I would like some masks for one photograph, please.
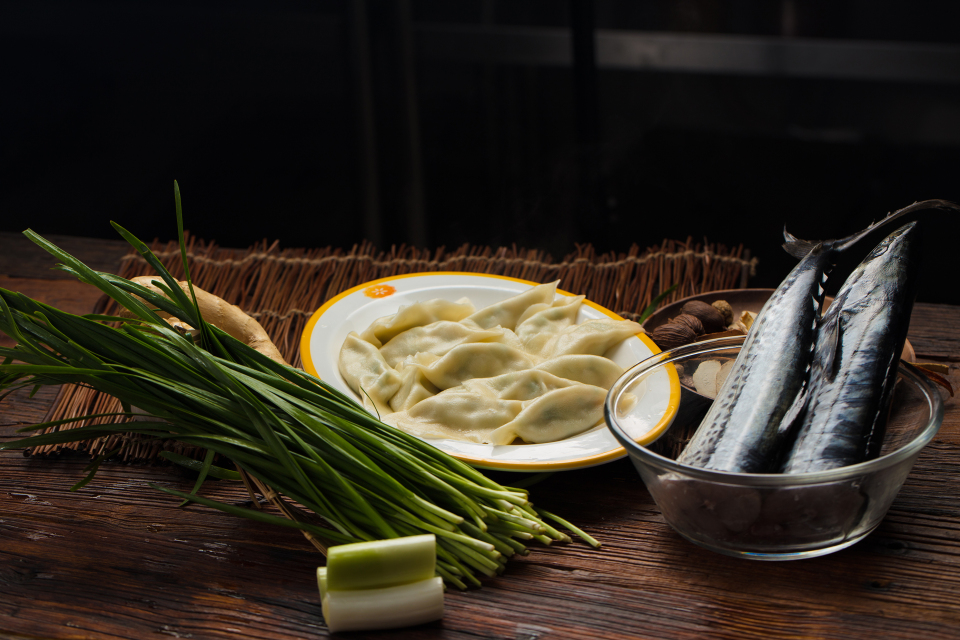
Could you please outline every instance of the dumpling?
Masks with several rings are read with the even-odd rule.
[[[495,329],[502,330],[502,335],[494,341],[522,351],[523,349],[523,345],[521,341],[513,330],[498,327]]]
[[[510,372],[533,368],[534,359],[520,350],[498,343],[469,343],[456,346],[438,360],[427,366],[421,368],[427,379],[440,389],[447,389],[458,386],[464,381],[475,378],[487,378]]]
[[[398,334],[381,347],[380,351],[385,360],[390,366],[394,367],[405,358],[420,353],[431,353],[441,357],[459,344],[477,342],[502,342],[508,339],[504,337],[504,330],[499,328],[489,329],[478,329],[459,322],[437,321],[424,326],[414,327]]]
[[[438,388],[426,379],[420,367],[414,366],[405,366],[399,370],[401,381],[400,387],[394,395],[390,398],[389,403],[391,409],[396,412],[406,411],[425,399],[433,396],[440,392]]]
[[[623,374],[624,369],[608,358],[592,355],[565,355],[547,360],[537,365],[536,369],[570,380],[607,389]]]
[[[365,330],[359,336],[379,348],[400,333],[414,327],[423,326],[442,320],[456,322],[463,320],[476,311],[474,306],[466,298],[456,302],[439,299],[425,301],[401,307],[396,314],[380,318],[375,321]]]
[[[425,438],[446,438],[481,443],[487,442],[494,430],[514,419],[524,409],[521,401],[505,400],[476,393],[447,391],[420,402],[407,411],[387,416],[386,422],[410,434]]]
[[[552,301],[534,304],[528,307],[520,316],[517,321],[517,327],[534,314],[552,307],[558,307],[573,303],[578,303],[582,301],[585,296],[578,296],[560,295]]]
[[[402,362],[393,367],[399,371],[405,367],[412,364],[424,367],[431,365],[440,359],[440,356],[427,352],[420,352],[414,355],[406,357]]]
[[[523,345],[524,351],[536,355],[548,353],[552,350],[559,336],[563,330],[575,324],[581,303],[585,296],[577,296],[573,298],[568,298],[565,304],[559,305],[553,305],[531,315],[517,325],[516,333]]]
[[[564,329],[558,337],[552,351],[549,355],[553,357],[575,354],[585,354],[601,356],[611,348],[627,338],[642,332],[642,328],[638,323],[628,320],[596,319],[586,321],[578,325],[574,325]]]
[[[528,401],[539,397],[552,390],[571,386],[578,383],[558,377],[545,371],[534,369],[522,370],[488,378],[479,378],[466,381],[459,387],[448,390],[464,389],[470,392],[483,394],[508,400]]]
[[[390,412],[389,400],[401,387],[401,375],[388,365],[380,354],[378,349],[370,343],[360,338],[356,332],[351,332],[347,337],[341,349],[338,363],[340,371],[348,385],[360,395],[364,407],[369,411],[375,410],[381,417]]]
[[[552,303],[537,303],[530,306],[521,314],[517,320],[516,326],[518,327],[527,319],[534,314],[550,308],[556,304],[556,302]]]
[[[555,297],[558,281],[536,286],[522,293],[500,302],[483,308],[464,319],[464,323],[476,325],[481,328],[487,329],[497,326],[513,330],[517,325],[518,320],[529,307],[537,304],[552,303]]]
[[[580,433],[600,423],[603,418],[603,405],[608,391],[598,387],[580,384],[554,390],[526,404],[521,412],[511,421],[496,429],[489,438],[490,444],[508,445],[518,437],[525,442],[534,443],[554,442]]]

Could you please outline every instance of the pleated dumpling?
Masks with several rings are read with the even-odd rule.
[[[516,326],[518,327],[527,319],[534,314],[554,306],[558,302],[556,301],[552,303],[550,302],[536,303],[528,307],[517,319]],[[564,296],[564,300],[559,302],[562,302],[568,299],[568,298]]]
[[[479,393],[508,400],[528,401],[539,397],[552,390],[571,386],[578,383],[558,377],[545,371],[534,369],[525,370],[508,373],[493,377],[472,379],[466,381],[455,389],[463,389],[469,392]]]
[[[464,299],[454,302],[441,299],[434,299],[400,307],[397,313],[377,319],[365,330],[360,334],[361,338],[379,348],[399,334],[414,327],[424,326],[441,320],[455,322],[461,321],[475,312],[475,308],[468,300]]]
[[[516,327],[519,319],[530,306],[540,304],[551,304],[555,298],[558,281],[539,285],[517,295],[495,304],[483,308],[464,319],[465,323],[487,329],[497,326],[512,330]]]
[[[389,401],[390,408],[396,412],[406,411],[422,401],[437,394],[441,391],[424,376],[421,368],[416,366],[402,366],[399,370],[401,382],[399,388]]]
[[[575,324],[584,296],[564,297],[558,300],[551,305],[528,316],[518,324],[515,331],[523,345],[524,351],[537,356],[541,356],[551,352],[562,331]]]
[[[623,374],[624,369],[611,360],[601,356],[576,354],[574,355],[564,355],[549,359],[538,364],[536,368],[562,378],[607,389]]]
[[[554,357],[565,355],[582,354],[601,356],[614,346],[628,338],[642,332],[642,328],[638,323],[629,320],[595,319],[568,327],[561,332],[557,339],[549,356]]]
[[[550,391],[536,399],[524,404],[523,410],[511,421],[498,428],[490,435],[489,442],[498,445],[511,444],[517,437],[528,443],[554,442],[584,432],[603,421],[603,406],[607,393],[605,389],[588,385],[578,384]]]
[[[423,438],[446,438],[479,443],[487,442],[494,430],[514,419],[521,411],[523,407],[521,401],[505,400],[477,393],[448,391],[423,400],[407,411],[393,414],[386,418],[387,422],[408,433]]]
[[[339,360],[339,369],[348,385],[360,396],[364,407],[369,411],[375,409],[376,413],[381,416],[391,412],[389,401],[401,386],[401,375],[387,364],[375,346],[359,337],[356,332],[351,332],[347,337],[341,349]]]
[[[463,382],[475,378],[487,378],[510,372],[533,368],[534,358],[517,349],[500,343],[468,343],[457,346],[428,366],[422,367],[422,371],[427,379],[440,389],[447,389],[458,386]]]
[[[389,365],[394,367],[407,357],[422,353],[431,353],[438,356],[442,356],[459,344],[475,342],[494,341],[500,342],[505,332],[500,328],[488,329],[479,329],[459,322],[445,321],[437,321],[424,326],[414,327],[398,334],[381,347],[381,354]]]

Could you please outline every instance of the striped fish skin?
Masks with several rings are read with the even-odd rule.
[[[824,315],[817,341],[807,394],[809,399],[794,441],[783,468],[783,473],[805,473],[847,466],[877,455],[882,440],[885,420],[897,374],[897,366],[908,329],[910,313],[916,293],[916,276],[919,269],[919,244],[914,222],[900,228],[881,242],[847,279]]]
[[[857,233],[842,239],[813,242],[802,240],[785,232],[785,250],[801,260],[777,289],[759,313],[724,384],[693,437],[677,459],[681,463],[704,468],[737,473],[755,473],[776,472],[787,432],[781,428],[788,413],[792,415],[808,377],[817,330],[816,322],[823,296],[823,283],[838,254],[848,249],[875,230],[905,215],[921,210],[935,208],[960,211],[958,205],[942,200],[928,200],[915,203],[897,211]]]
[[[821,245],[812,250],[792,271],[760,311],[724,384],[693,437],[678,459],[681,463],[704,468],[741,473],[760,473],[766,471],[783,438],[777,428],[806,380],[818,311],[823,297],[823,280],[834,253]]]

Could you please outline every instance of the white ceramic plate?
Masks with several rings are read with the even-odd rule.
[[[378,318],[396,313],[399,307],[436,298],[455,300],[466,297],[479,309],[521,293],[538,283],[488,274],[439,272],[401,275],[361,284],[333,298],[314,313],[304,330],[301,340],[301,357],[306,370],[359,401],[359,397],[349,388],[339,371],[338,362],[341,347],[349,331],[361,332]],[[530,472],[579,468],[605,463],[626,456],[625,452],[604,424],[583,433],[554,443],[513,445],[489,445],[445,439],[426,439],[432,444],[471,465],[489,469]],[[647,444],[658,437],[670,426],[678,405],[680,389],[676,373],[647,381],[647,388],[631,413],[638,443]],[[643,334],[626,340],[607,355],[625,369],[660,350]],[[578,322],[606,317],[621,319],[617,314],[586,300],[581,307]],[[556,295],[574,295],[560,290]]]

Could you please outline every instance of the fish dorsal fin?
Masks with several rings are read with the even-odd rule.
[[[796,396],[793,402],[784,415],[777,432],[782,436],[794,431],[794,425],[798,424],[806,408],[809,399],[808,384],[804,382],[804,385]]]

